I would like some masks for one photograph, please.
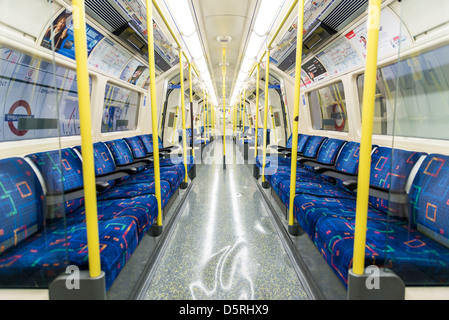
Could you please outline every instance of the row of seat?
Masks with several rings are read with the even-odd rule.
[[[383,147],[373,146],[372,155],[365,264],[391,267],[408,285],[445,284],[449,283],[449,156],[423,153]],[[353,257],[357,180],[360,143],[300,134],[298,138],[298,161],[293,212],[296,220],[314,243],[326,261],[346,287],[348,282],[348,270],[352,267]],[[289,148],[280,148],[284,153],[282,157],[273,156],[267,157],[265,172],[266,180],[270,183],[272,190],[288,209],[290,196],[291,158],[284,156],[286,152],[291,152],[291,138]],[[262,168],[262,160],[260,156],[256,160],[256,167]]]
[[[83,186],[82,161],[82,147],[76,147],[31,154],[24,157],[14,157],[0,160],[0,215],[0,285],[18,287],[40,287],[48,285],[53,278],[64,272],[67,265],[75,265],[81,269],[88,269],[88,257]],[[152,135],[143,135],[128,138],[94,143],[94,157],[97,186],[97,204],[101,262],[101,266],[106,276],[106,288],[109,289],[115,279],[124,266],[143,237],[157,221],[158,211],[155,188]],[[159,144],[161,152],[160,166],[162,202],[163,209],[184,179],[186,174],[182,156],[170,158],[170,148],[164,148],[159,137]],[[188,157],[188,172],[193,171],[193,157]]]

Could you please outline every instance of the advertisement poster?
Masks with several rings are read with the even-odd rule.
[[[88,62],[91,67],[97,68],[102,71],[106,73],[116,77],[120,77],[123,69],[127,63],[132,57],[130,53],[120,45],[106,38],[101,42],[100,42],[90,56]]]
[[[326,68],[330,75],[335,75],[343,73],[355,68],[362,66],[363,62],[357,51],[353,48],[351,44],[345,36],[330,45],[324,51],[320,52],[317,56]]]
[[[318,81],[323,79],[327,77],[327,71],[325,67],[323,65],[317,58],[313,57],[312,59],[303,64],[302,68],[305,72],[311,81]]]
[[[72,59],[75,59],[74,35],[73,26],[73,21],[71,11],[65,10],[57,17],[46,31],[43,39],[41,45],[46,48],[52,50],[52,45],[51,40],[53,34],[55,52]],[[87,24],[86,25],[88,56],[94,48],[104,36],[96,30]]]
[[[399,43],[403,48],[409,46],[411,42],[410,38],[404,34],[401,34],[401,28],[399,19],[387,8],[382,10],[380,20],[379,43],[379,50],[378,48],[379,60],[393,54],[397,54],[399,49]],[[363,60],[366,60],[367,37],[367,28],[366,22],[355,28],[345,35],[346,38],[359,53]]]

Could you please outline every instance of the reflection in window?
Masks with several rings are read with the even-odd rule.
[[[313,129],[318,130],[339,131],[348,132],[347,114],[346,110],[345,97],[342,81],[327,87],[319,89],[310,93],[309,94],[309,106],[312,122]]]
[[[60,136],[80,135],[78,101],[78,94],[76,76],[76,72],[43,60],[41,58],[24,54],[8,48],[0,48],[0,98],[1,102],[0,111],[0,118],[4,120],[0,126],[0,141],[10,141],[56,137],[58,136],[58,118],[59,120]]]
[[[425,138],[443,139],[448,140],[447,125],[449,121],[449,80],[447,76],[449,72],[449,45],[416,56],[382,68],[378,70],[376,95],[374,129],[375,134]],[[357,78],[360,101],[363,101],[363,92],[364,74]]]
[[[111,132],[135,130],[137,126],[137,119],[139,103],[139,93],[116,85],[108,84],[107,83],[105,93],[105,100],[103,112],[102,127],[102,133]]]

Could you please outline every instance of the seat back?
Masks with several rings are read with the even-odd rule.
[[[79,189],[83,187],[82,161],[74,149],[69,148],[59,150],[55,150],[27,155],[27,157],[32,161],[43,177],[46,188],[46,196],[57,195]],[[84,196],[64,202],[64,212],[61,211],[61,203],[54,203],[48,206],[47,211],[47,219],[62,218],[64,214],[68,214],[73,212],[79,208],[84,204]]]
[[[0,160],[0,250],[0,254],[9,249],[15,247],[20,243],[42,228],[44,221],[44,193],[41,184],[31,166],[22,158],[15,157]]]
[[[132,163],[134,159],[132,152],[130,148],[124,139],[115,139],[117,140],[107,141],[105,143],[107,147],[108,147],[112,154],[114,158],[116,165],[124,165]]]
[[[286,148],[292,148],[292,145],[293,135],[291,134],[287,141],[286,146]]]
[[[305,146],[308,140],[311,136],[302,134],[298,134],[297,152],[301,152],[300,153],[304,152]]]
[[[449,156],[437,154],[429,154],[420,166],[411,186],[408,198],[408,209],[410,217],[411,225],[423,233],[446,246],[449,246]]]
[[[343,147],[335,163],[335,168],[339,171],[347,173],[356,174],[358,173],[359,157],[360,147],[360,143],[356,142],[347,142]]]
[[[140,158],[145,157],[147,153],[144,145],[142,141],[138,136],[133,136],[135,137],[125,138],[124,139],[128,145],[132,152],[134,158]]]
[[[304,156],[314,158],[316,157],[319,150],[322,144],[327,138],[319,136],[311,136],[307,141],[304,146],[303,152]]]
[[[405,192],[406,182],[413,168],[424,153],[407,151],[399,149],[394,149],[386,147],[377,147],[373,152],[371,158],[371,168],[370,185],[392,191],[401,192]],[[395,203],[388,200],[377,197],[370,196],[369,200],[372,205],[382,212],[395,216],[407,217],[406,211],[399,203]]]
[[[321,146],[318,152],[317,159],[318,162],[325,164],[333,165],[334,164],[341,149],[346,142],[347,141],[336,139],[332,139],[332,138],[324,141]]]

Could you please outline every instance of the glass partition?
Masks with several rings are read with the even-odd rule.
[[[78,252],[83,242],[82,226],[68,220],[70,213],[83,207],[82,183],[81,159],[73,148],[61,149],[61,137],[80,135],[76,75],[75,71],[57,64],[54,56],[45,49],[34,49],[20,43],[20,39],[15,43],[0,35],[0,144],[0,289],[47,288],[53,279],[65,272],[68,266],[76,263],[69,257]],[[35,27],[51,29],[50,20],[46,26],[37,23],[45,23],[40,15],[51,17],[54,13],[52,2],[43,1],[32,5],[24,10],[23,1],[4,1],[1,6],[0,21],[5,29],[25,27],[24,34],[33,34]],[[15,22],[34,13],[40,16],[25,26]],[[77,243],[71,243],[70,237],[75,237],[74,227],[78,236]],[[51,47],[55,49],[54,40],[50,40]],[[83,263],[78,263],[76,268],[83,268]],[[38,11],[33,13],[31,8]]]
[[[347,116],[345,94],[343,84],[341,81],[331,85],[311,92],[308,94],[310,115],[311,115],[312,128],[316,130],[324,130],[333,131],[348,132],[348,125]]]
[[[366,265],[373,264],[393,270],[403,281],[407,287],[420,286],[449,286],[449,168],[449,129],[449,41],[444,41],[444,26],[449,21],[447,15],[436,14],[440,7],[443,12],[445,3],[435,0],[425,3],[413,0],[403,0],[401,8],[402,24],[398,39],[415,38],[414,46],[401,47],[400,41],[398,52],[399,56],[396,62],[382,66],[378,69],[375,113],[374,134],[385,136],[379,142],[391,137],[391,144],[377,146],[372,153],[370,202],[370,210],[368,214]],[[363,89],[363,74],[357,80],[360,95]]]
[[[107,83],[105,91],[105,98],[103,112],[102,125],[101,129],[102,133],[109,132],[126,131],[135,130],[137,127],[138,114],[140,105],[140,94],[137,92],[111,83]]]

